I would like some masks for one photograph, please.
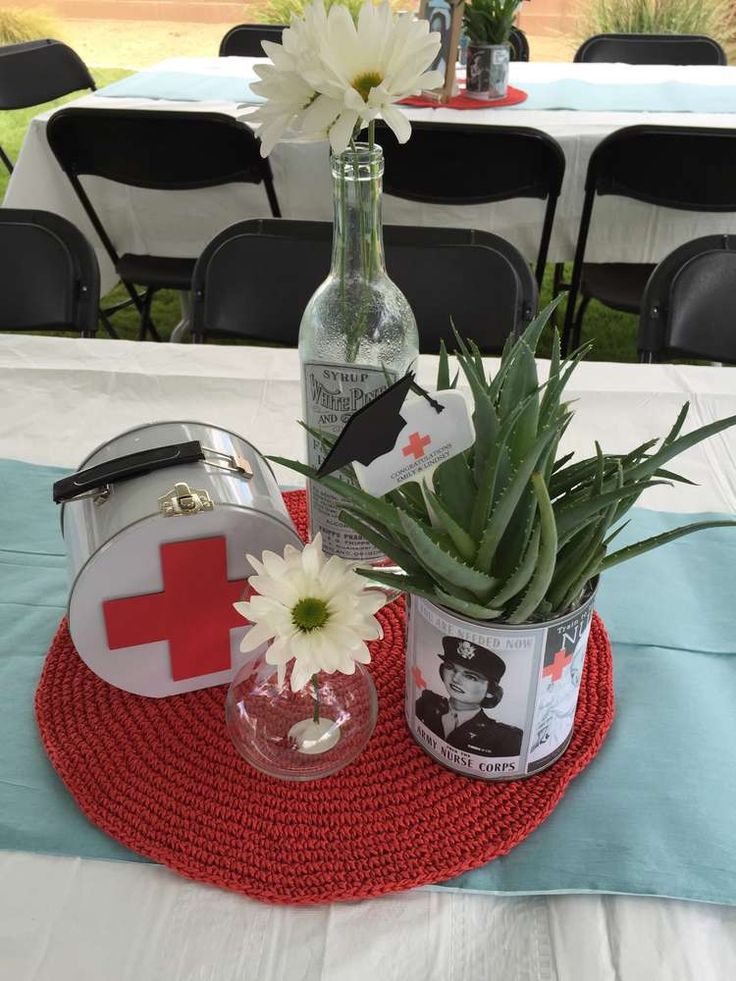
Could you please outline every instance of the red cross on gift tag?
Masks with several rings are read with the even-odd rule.
[[[403,455],[408,457],[412,455],[416,461],[425,455],[423,448],[431,443],[431,437],[428,435],[420,436],[418,432],[413,432],[409,438],[408,444],[402,448]]]
[[[233,609],[233,603],[243,597],[246,579],[228,580],[226,538],[220,536],[164,544],[159,547],[164,587],[163,592],[108,600],[102,604],[109,648],[113,650],[168,640],[172,680],[178,681],[228,670],[231,666],[230,629],[244,626],[244,619]]]
[[[561,677],[564,669],[572,660],[572,655],[567,653],[564,648],[554,654],[553,662],[544,667],[542,674],[549,677],[553,683],[558,681]]]

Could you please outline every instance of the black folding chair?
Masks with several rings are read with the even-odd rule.
[[[736,362],[736,235],[710,235],[688,242],[676,249],[658,264],[648,281],[644,294],[639,326],[638,345],[641,362],[656,362],[678,358],[693,358],[724,362]]]
[[[636,34],[612,33],[592,36],[581,45],[574,56],[574,62],[599,63],[613,63],[663,65],[727,65],[726,56],[721,46],[713,39],[704,35],[664,34]]]
[[[451,319],[461,334],[474,338],[485,354],[499,353],[509,333],[518,333],[534,315],[537,305],[537,287],[528,265],[515,247],[498,236],[474,230],[399,226],[385,226],[384,241],[388,274],[405,294],[416,316],[422,352],[437,353],[440,338],[454,346]],[[291,346],[297,345],[300,318],[310,296],[330,271],[332,223],[282,220],[252,220],[240,222],[222,232],[206,247],[196,265],[193,280],[192,336],[198,343],[212,336],[227,336]],[[289,269],[289,289],[283,289],[284,269]]]
[[[519,28],[512,26],[509,38],[510,52],[510,60],[518,62],[528,62],[530,56],[528,39],[525,33]]]
[[[412,124],[412,138],[406,145],[399,145],[393,135],[383,127],[378,128],[376,138],[382,145],[385,159],[384,192],[400,198],[434,204],[471,205],[520,198],[538,198],[547,201],[535,271],[537,283],[541,286],[555,213],[565,169],[565,157],[558,143],[544,132],[525,127],[441,124],[430,122]]]
[[[0,331],[29,331],[77,332],[86,338],[96,334],[100,281],[98,265],[93,248],[81,232],[67,220],[54,214],[42,211],[0,208]]]
[[[226,33],[221,42],[219,50],[219,57],[228,56],[265,57],[261,42],[265,40],[281,44],[282,34],[286,25],[260,24],[242,24],[233,27]]]
[[[585,197],[577,241],[563,334],[563,350],[579,346],[584,314],[591,299],[597,299],[609,307],[631,313],[639,313],[644,288],[654,268],[653,264],[620,263],[586,264],[584,260],[594,203],[597,196],[612,195],[634,199],[662,207],[700,212],[736,212],[736,129],[720,129],[642,125],[625,128],[615,132],[601,142],[593,152],[586,176]],[[576,310],[578,294],[582,300]]]
[[[81,177],[98,176],[129,186],[167,191],[212,187],[238,182],[258,184],[263,182],[273,216],[280,216],[269,163],[260,157],[258,141],[251,130],[228,115],[206,112],[149,110],[68,108],[59,110],[49,120],[46,132],[50,147],[73,187],[140,316],[140,339],[149,333],[158,340],[150,312],[153,293],[162,287],[189,292],[195,259],[125,253],[121,256],[99,217],[81,181]],[[119,305],[103,312],[108,315],[120,309]],[[135,285],[144,287],[140,295]]]
[[[0,47],[0,109],[8,110],[26,108],[39,105],[79,90],[88,89],[95,90],[95,82],[81,58],[67,45],[53,39],[44,39]],[[0,145],[0,158],[11,173],[14,165]]]

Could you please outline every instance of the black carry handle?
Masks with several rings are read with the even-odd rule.
[[[55,503],[64,502],[109,484],[133,478],[171,466],[196,462],[204,460],[204,454],[199,440],[155,448],[126,455],[68,476],[54,483],[53,488],[53,499]]]

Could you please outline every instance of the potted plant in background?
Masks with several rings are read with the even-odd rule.
[[[509,65],[509,38],[520,0],[471,0],[464,8],[464,28],[468,38],[466,91],[470,97],[481,100],[503,99],[507,94]]]
[[[405,483],[381,498],[292,461],[278,460],[342,495],[342,520],[393,559],[404,575],[371,569],[370,578],[410,593],[407,639],[406,718],[413,735],[428,753],[455,770],[488,780],[527,776],[550,765],[563,753],[570,740],[598,576],[608,568],[698,529],[736,522],[697,522],[614,551],[611,547],[626,514],[644,490],[657,484],[685,480],[666,468],[670,460],[694,444],[735,424],[736,415],[681,435],[688,408],[686,403],[665,439],[649,441],[623,454],[605,454],[596,442],[594,457],[576,462],[556,452],[574,413],[563,399],[566,384],[587,347],[561,361],[559,337],[555,337],[547,382],[539,383],[534,353],[542,330],[554,307],[553,302],[533,321],[519,340],[507,342],[496,375],[488,377],[476,344],[458,339],[457,359],[472,394],[475,442],[469,449],[446,460],[427,479]],[[445,350],[440,355],[437,390],[455,388]]]

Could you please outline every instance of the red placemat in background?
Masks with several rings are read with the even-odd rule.
[[[415,107],[440,109],[444,108],[466,110],[507,107],[524,102],[528,96],[524,91],[508,86],[506,98],[491,100],[477,100],[467,95],[463,88],[457,96],[451,98],[447,103],[442,103],[420,96],[403,99],[400,104]]]

